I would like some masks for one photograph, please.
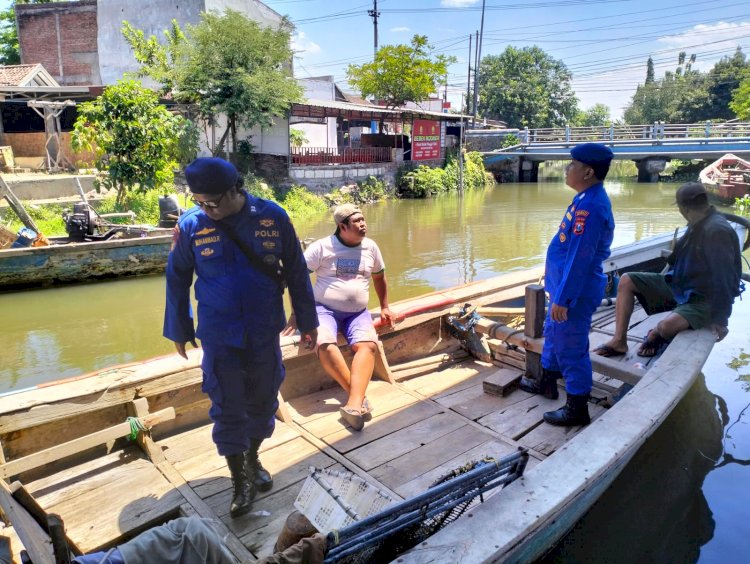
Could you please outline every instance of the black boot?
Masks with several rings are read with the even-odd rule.
[[[588,404],[589,394],[581,395],[575,395],[568,393],[566,405],[555,411],[547,412],[543,415],[545,421],[553,425],[562,426],[567,426],[588,425],[590,422],[590,417],[588,411]]]
[[[262,465],[258,457],[258,453],[262,440],[255,439],[251,439],[250,444],[250,448],[244,453],[247,475],[250,482],[254,484],[258,491],[265,492],[271,489],[273,485],[273,480],[270,474]]]
[[[233,488],[233,494],[230,509],[230,514],[233,518],[247,513],[251,508],[253,500],[256,494],[255,485],[248,481],[245,468],[245,459],[243,454],[237,454],[226,457],[227,463],[231,476]]]
[[[554,371],[543,369],[541,379],[537,380],[523,376],[520,383],[520,388],[528,393],[539,394],[551,399],[556,399],[560,396],[557,386],[557,379],[562,378],[562,373],[558,371]]]

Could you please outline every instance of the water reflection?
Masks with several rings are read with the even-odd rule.
[[[713,538],[717,522],[702,489],[704,481],[722,454],[722,431],[724,424],[717,411],[717,398],[707,388],[702,375],[683,400],[626,467],[621,475],[563,541],[545,558],[542,562],[597,562],[620,563],[643,562],[697,562],[702,546]]]

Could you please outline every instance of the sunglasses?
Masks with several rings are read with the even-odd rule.
[[[219,207],[223,198],[227,193],[227,191],[223,192],[219,198],[215,200],[203,201],[196,200],[195,198],[191,198],[193,203],[198,206],[202,208],[207,208],[214,209]]]

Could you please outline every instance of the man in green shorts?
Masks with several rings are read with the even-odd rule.
[[[641,273],[630,273],[622,275],[617,292],[615,334],[611,340],[594,350],[596,354],[607,357],[625,354],[628,349],[627,332],[636,297],[649,315],[666,311],[671,311],[649,334],[638,350],[638,356],[654,357],[662,345],[672,340],[676,334],[689,328],[696,329],[708,327],[714,331],[718,342],[728,334],[728,321],[734,300],[744,288],[740,278],[742,269],[740,248],[737,234],[724,217],[708,204],[708,196],[702,184],[693,182],[682,185],[676,193],[676,204],[688,223],[687,232],[677,241],[674,251],[668,260],[670,266],[667,274]]]

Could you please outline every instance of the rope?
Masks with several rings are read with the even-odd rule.
[[[513,336],[519,334],[524,333],[524,329],[518,329],[508,334],[505,338],[501,339],[501,344],[505,345],[507,350],[517,350],[519,346],[506,342]]]
[[[147,429],[140,420],[139,418],[135,417],[127,417],[126,422],[130,423],[130,433],[128,436],[128,440],[132,441],[137,439],[139,432],[147,431]]]

